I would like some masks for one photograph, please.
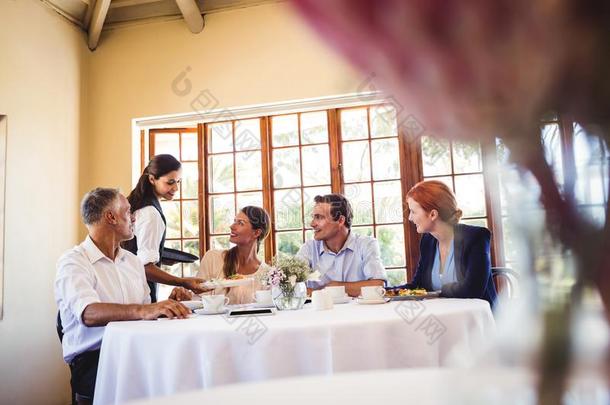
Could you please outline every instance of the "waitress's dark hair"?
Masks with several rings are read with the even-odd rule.
[[[153,187],[149,180],[148,176],[151,175],[156,179],[181,168],[181,163],[173,156],[169,154],[159,154],[152,158],[140,177],[137,184],[127,198],[131,206],[131,211],[133,212],[149,204],[150,199],[155,198]]]
[[[260,244],[268,235],[270,231],[270,218],[267,212],[263,208],[254,206],[246,206],[241,209],[241,212],[247,216],[253,230],[261,229],[261,233],[257,239],[257,253],[259,250]],[[238,253],[237,246],[234,246],[226,252],[224,259],[223,271],[225,278],[230,276],[236,274],[237,268]]]

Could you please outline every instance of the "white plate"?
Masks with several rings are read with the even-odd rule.
[[[199,315],[212,315],[223,314],[227,312],[227,308],[225,308],[221,310],[218,311],[206,310],[202,308],[203,309],[195,309],[194,312]]]
[[[243,278],[241,279],[232,280],[230,279],[226,279],[210,280],[202,283],[203,288],[209,289],[222,288],[234,287],[248,284],[254,282],[253,278]]]
[[[203,307],[203,304],[201,300],[191,300],[189,301],[180,301],[181,303],[187,307],[192,310],[198,309]]]
[[[356,298],[356,300],[358,304],[368,305],[373,304],[384,304],[390,301],[390,298],[378,299],[370,300],[366,300],[360,297]]]
[[[345,304],[350,302],[351,300],[351,298],[347,295],[343,296],[345,297],[337,298],[333,298],[333,304]]]

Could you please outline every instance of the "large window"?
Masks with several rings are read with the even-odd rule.
[[[413,275],[419,252],[419,237],[407,220],[406,191],[419,180],[435,178],[445,182],[455,191],[466,222],[493,227],[484,179],[483,154],[480,145],[437,140],[428,136],[409,142],[398,125],[395,110],[391,105],[378,104],[365,106],[262,116],[240,120],[235,119],[199,124],[197,128],[150,130],[148,158],[159,153],[171,153],[184,163],[184,179],[178,199],[163,204],[168,220],[168,246],[186,250],[200,256],[210,248],[229,248],[229,227],[236,212],[245,205],[263,206],[273,218],[273,229],[260,256],[268,261],[279,252],[294,254],[304,242],[312,237],[310,224],[314,196],[331,192],[342,192],[350,201],[354,210],[353,232],[374,236],[379,242],[382,261],[388,272],[390,284],[403,283]],[[174,266],[169,271],[186,276],[196,273],[197,263],[190,266]]]

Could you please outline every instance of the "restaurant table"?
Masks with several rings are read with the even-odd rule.
[[[316,311],[309,305],[298,311],[278,311],[276,315],[238,318],[229,318],[223,315],[199,316],[182,320],[113,322],[106,327],[102,344],[94,401],[95,405],[116,404],[139,398],[147,398],[233,383],[261,381],[277,378],[308,375],[327,375],[343,372],[412,367],[454,366],[459,359],[472,358],[479,347],[492,338],[495,331],[495,324],[488,302],[476,299],[431,299],[422,301],[399,301],[378,305],[360,305],[353,301],[325,311]]]
[[[450,368],[423,368],[346,373],[329,376],[301,377],[255,383],[230,385],[206,390],[200,390],[151,399],[129,402],[128,405],[205,404],[241,405],[250,403],[272,405],[300,405],[345,404],[354,405],[397,404],[436,405],[442,404],[459,405],[537,405],[536,372],[522,368],[476,368],[472,369]],[[563,396],[565,405],[607,405],[610,401],[610,395],[602,376],[576,376],[569,380],[567,391]]]

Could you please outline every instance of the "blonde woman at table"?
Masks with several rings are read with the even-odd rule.
[[[266,211],[262,208],[254,206],[245,206],[236,216],[233,223],[230,227],[230,240],[235,246],[227,250],[211,250],[206,253],[201,262],[200,269],[196,276],[207,280],[214,279],[225,279],[237,274],[252,279],[252,282],[246,285],[228,288],[218,288],[212,293],[217,294],[224,294],[229,297],[231,304],[241,304],[252,303],[254,300],[253,296],[255,291],[263,289],[258,277],[262,272],[266,272],[269,268],[267,264],[259,260],[257,256],[261,242],[268,236],[270,229],[270,218]]]
[[[407,201],[409,208],[409,221],[415,225],[418,233],[423,234],[420,244],[420,258],[414,278],[412,282],[395,288],[423,288],[429,291],[441,290],[441,297],[458,298],[480,298],[488,301],[493,308],[496,298],[496,290],[491,276],[490,257],[490,232],[487,228],[458,224],[463,212],[458,208],[454,194],[445,184],[439,181],[422,181],[414,186],[407,194]]]

